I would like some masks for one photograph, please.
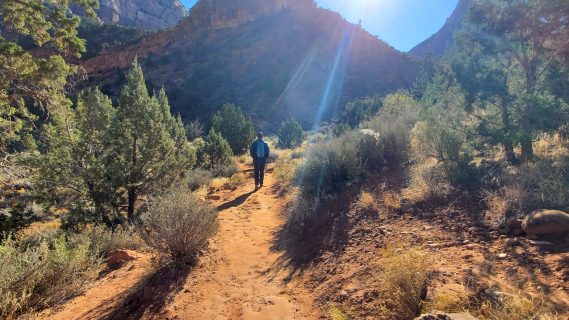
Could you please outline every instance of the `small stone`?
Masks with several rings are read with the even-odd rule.
[[[221,199],[222,198],[218,195],[217,195],[211,194],[213,195],[208,195],[206,198],[206,199],[211,200],[217,201]]]
[[[507,258],[509,256],[505,253],[501,253],[497,255],[498,258],[503,259]]]

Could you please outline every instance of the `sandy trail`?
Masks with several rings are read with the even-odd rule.
[[[281,253],[271,250],[276,232],[283,222],[279,215],[283,207],[283,202],[270,186],[272,181],[272,169],[268,168],[265,179],[267,186],[254,193],[252,181],[234,191],[226,190],[216,193],[222,198],[212,203],[220,209],[219,217],[220,225],[218,233],[212,240],[210,248],[202,258],[197,266],[175,281],[167,276],[150,282],[147,276],[155,273],[155,269],[150,262],[150,255],[141,253],[139,258],[120,269],[112,272],[96,282],[82,295],[73,299],[55,310],[47,310],[39,315],[41,319],[154,319],[210,320],[215,319],[264,319],[318,319],[320,314],[313,306],[313,301],[309,293],[293,279],[287,279],[289,270],[279,264]],[[144,301],[147,288],[153,302]]]
[[[283,223],[279,215],[283,207],[283,202],[270,188],[272,180],[272,171],[269,167],[265,179],[265,185],[270,186],[253,193],[253,182],[234,191],[220,193],[221,199],[215,203],[220,206],[220,228],[218,234],[213,241],[212,261],[206,263],[191,274],[184,288],[168,308],[167,315],[177,316],[181,319],[313,319],[318,317],[312,306],[313,302],[310,296],[300,285],[296,286],[294,280],[287,283],[283,280],[288,276],[288,270],[277,267],[281,253],[272,251],[271,247],[276,229]]]

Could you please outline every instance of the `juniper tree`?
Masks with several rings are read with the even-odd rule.
[[[533,151],[532,138],[535,131],[539,130],[539,105],[549,98],[541,96],[542,82],[543,78],[552,63],[569,55],[569,4],[564,0],[518,0],[506,1],[500,0],[482,1],[475,1],[469,15],[470,22],[481,31],[480,42],[493,50],[493,55],[502,55],[511,60],[516,62],[511,69],[515,72],[519,72],[523,81],[523,86],[517,90],[517,104],[522,106],[519,119],[520,123],[520,142],[522,150],[522,159],[527,160],[533,158]]]
[[[293,148],[299,146],[302,142],[302,127],[293,117],[288,120],[283,122],[278,132],[278,139],[279,139],[278,143],[280,147],[287,148]]]
[[[232,153],[230,146],[226,139],[223,137],[212,128],[209,133],[201,144],[198,150],[198,158],[201,165],[202,166],[208,169],[212,169],[216,167],[230,163],[231,159]]]
[[[240,107],[233,104],[224,104],[221,109],[217,111],[212,120],[214,130],[226,139],[230,146],[234,154],[238,155],[243,153],[247,150],[249,145],[254,138],[255,134],[253,125],[250,119],[247,119],[244,115]]]
[[[54,117],[50,123],[44,126],[43,137],[45,153],[39,157],[39,181],[49,200],[57,201],[57,190],[66,189],[73,195],[73,202],[83,209],[81,220],[86,220],[90,216],[95,219],[102,219],[107,221],[109,211],[112,207],[115,193],[110,186],[110,176],[106,164],[109,153],[109,142],[106,138],[115,110],[110,99],[103,94],[97,88],[85,91],[79,95],[76,109],[72,111],[71,109],[63,110]],[[86,212],[88,208],[92,208],[91,212]]]
[[[69,7],[74,4],[84,9],[87,14],[94,16],[94,9],[99,3],[95,0],[51,0],[47,1],[27,0],[2,0],[0,4],[0,30],[10,31],[10,38],[0,34],[0,156],[6,156],[8,152],[7,148],[13,143],[20,140],[24,134],[29,135],[32,128],[31,124],[38,119],[34,116],[35,108],[40,108],[52,114],[69,107],[70,103],[65,94],[65,87],[68,77],[76,73],[77,68],[67,63],[62,56],[79,57],[85,50],[85,41],[77,37],[77,29],[80,21],[78,17],[69,14]],[[31,39],[36,47],[47,47],[51,53],[46,57],[38,57],[31,54],[29,50],[22,47],[18,40],[24,37]]]
[[[186,139],[181,119],[172,117],[165,93],[162,91],[158,98],[150,96],[146,87],[142,69],[136,59],[126,77],[126,84],[120,93],[117,113],[112,122],[110,130],[109,140],[112,144],[111,161],[110,167],[115,178],[115,189],[125,189],[127,194],[127,210],[128,218],[131,223],[135,222],[135,210],[137,201],[140,196],[170,186],[186,170],[191,168],[195,162],[195,156]]]

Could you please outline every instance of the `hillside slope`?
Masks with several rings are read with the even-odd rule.
[[[206,118],[223,103],[232,102],[241,105],[247,113],[255,118],[259,127],[269,129],[288,116],[294,116],[307,125],[331,118],[345,102],[358,97],[385,93],[412,86],[418,67],[409,57],[397,51],[359,27],[349,23],[333,12],[318,8],[312,0],[250,0],[238,2],[223,0],[201,0],[190,12],[189,16],[173,29],[152,34],[125,48],[104,51],[98,56],[81,62],[90,76],[89,85],[100,85],[108,94],[117,95],[124,70],[138,56],[151,86],[156,89],[165,86],[175,112],[179,112],[186,118]]]
[[[430,54],[434,57],[440,57],[448,47],[452,44],[454,33],[462,27],[462,22],[468,10],[472,4],[473,0],[460,0],[453,12],[441,29],[436,33],[410,50],[409,53],[412,57],[423,58]]]

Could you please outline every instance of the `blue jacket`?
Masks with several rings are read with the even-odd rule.
[[[257,145],[260,143],[264,144],[264,157],[260,159],[262,159],[266,160],[268,157],[270,152],[268,144],[265,141],[256,139],[252,144],[250,148],[250,154],[253,159],[258,159],[257,154],[256,156]]]

